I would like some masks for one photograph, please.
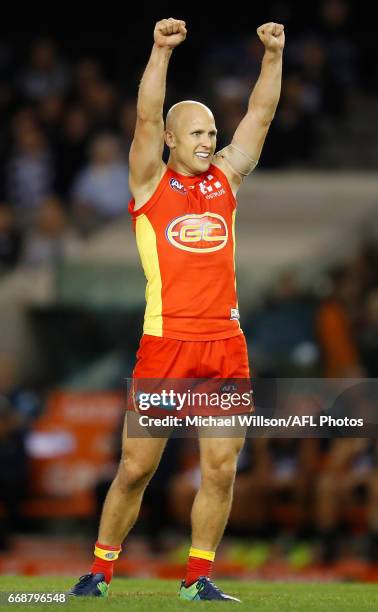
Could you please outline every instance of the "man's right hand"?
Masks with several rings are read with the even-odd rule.
[[[175,48],[185,40],[187,32],[184,21],[171,18],[167,19],[164,19],[156,23],[154,31],[154,40],[156,45],[160,47],[167,47],[171,49]]]

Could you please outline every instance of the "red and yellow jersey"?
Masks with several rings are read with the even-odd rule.
[[[129,210],[133,218],[137,244],[147,281],[144,334],[182,340],[213,340],[229,338],[241,334],[236,291],[234,255],[235,247],[234,225],[235,221],[236,201],[226,177],[220,169],[212,164],[207,172],[194,176],[185,176],[168,168],[151,199],[134,213],[134,200],[130,201]]]

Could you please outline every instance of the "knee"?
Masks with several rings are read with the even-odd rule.
[[[136,490],[145,488],[152,477],[156,467],[148,463],[140,462],[134,459],[126,458],[121,459],[117,475],[118,486],[124,491]]]
[[[212,488],[216,488],[220,490],[227,491],[233,486],[236,472],[236,458],[224,457],[219,457],[217,461],[214,457],[202,467],[202,482],[204,486],[211,486]]]

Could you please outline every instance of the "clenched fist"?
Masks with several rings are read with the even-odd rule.
[[[257,33],[264,46],[267,51],[277,52],[278,51],[282,51],[285,43],[284,25],[271,22],[262,25],[257,29]]]
[[[167,19],[164,19],[156,23],[154,31],[154,40],[156,45],[160,47],[167,47],[172,49],[176,47],[185,40],[187,32],[184,21],[171,18]]]

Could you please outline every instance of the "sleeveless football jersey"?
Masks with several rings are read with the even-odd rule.
[[[145,334],[181,340],[214,340],[228,338],[242,333],[240,326],[236,291],[234,258],[235,244],[234,232],[236,201],[226,177],[220,169],[212,164],[207,172],[194,176],[185,176],[168,168],[150,200],[134,213],[134,199],[129,203],[129,210],[133,219],[137,245],[147,281],[144,329]]]

